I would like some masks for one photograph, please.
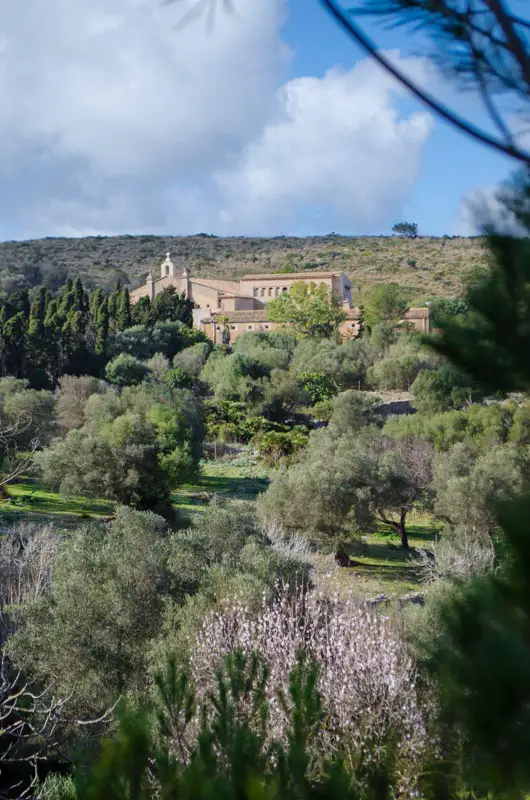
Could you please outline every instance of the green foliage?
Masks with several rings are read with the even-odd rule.
[[[437,611],[438,623],[435,635],[424,642],[423,658],[436,682],[438,698],[442,711],[440,723],[443,727],[446,758],[456,759],[456,746],[461,750],[460,775],[479,793],[502,797],[525,795],[530,787],[530,775],[527,754],[530,743],[529,693],[530,689],[530,640],[528,635],[530,616],[527,566],[530,562],[527,522],[530,511],[528,496],[515,500],[503,501],[496,509],[507,551],[501,567],[495,572],[472,579],[441,599]]]
[[[393,233],[404,237],[413,239],[418,236],[418,223],[403,222],[399,222],[394,225],[392,229]]]
[[[341,344],[329,339],[320,340],[308,339],[301,341],[294,351],[290,369],[296,374],[307,372],[316,372],[328,375],[342,388],[358,388],[365,385],[367,370],[380,354],[380,349],[373,346],[369,340],[365,338],[348,340]]]
[[[192,313],[193,305],[192,301],[186,298],[184,294],[180,295],[177,293],[175,287],[169,286],[162,290],[156,297],[152,305],[151,320],[153,322],[173,321],[174,322],[178,321],[191,328],[193,323]]]
[[[164,599],[170,594],[171,584],[167,567],[168,543],[164,536],[165,520],[151,514],[122,507],[117,509],[115,518],[110,526],[92,525],[73,532],[63,543],[53,566],[54,577],[51,593],[16,609],[16,632],[10,643],[11,656],[47,686],[53,681],[57,692],[73,698],[66,713],[95,718],[112,705],[121,693],[144,687],[146,658],[149,641],[159,630]]]
[[[486,489],[494,504],[489,510],[501,531],[501,557],[496,570],[456,586],[450,596],[442,598],[437,613],[439,623],[434,635],[424,643],[424,658],[434,679],[440,710],[440,729],[444,763],[458,763],[461,776],[476,794],[503,797],[525,796],[530,791],[530,774],[527,754],[530,741],[529,695],[530,689],[530,610],[528,517],[530,508],[525,466],[523,472],[524,484],[514,472],[518,460],[526,460],[526,448],[505,446],[488,453],[475,465],[468,458],[463,477],[467,495]],[[441,336],[432,344],[490,390],[526,389],[530,382],[528,355],[530,278],[527,239],[491,231],[489,238],[492,264],[488,274],[474,282],[465,296],[471,310],[465,319],[443,320]],[[505,199],[505,212],[515,212],[515,220],[528,231],[528,175],[524,174]],[[507,480],[508,487],[499,486]]]
[[[477,402],[483,398],[483,392],[477,387],[471,386],[472,381],[463,374],[461,370],[449,364],[444,364],[433,370],[421,369],[411,386],[412,404],[420,413],[431,414],[446,411],[450,409],[460,409],[473,402]]]
[[[264,390],[264,379],[271,371],[259,361],[239,353],[227,354],[220,350],[214,350],[201,372],[200,379],[211,387],[217,402],[235,401],[252,404],[257,402],[263,398]]]
[[[47,777],[43,784],[39,795],[45,800],[76,800],[77,796],[76,787],[73,778],[69,776],[56,773],[50,773]]]
[[[529,488],[526,476],[528,465],[525,453],[513,445],[500,445],[488,448],[482,455],[473,445],[465,443],[457,443],[447,452],[436,456],[433,486],[436,495],[435,512],[438,517],[455,525],[466,525],[478,535],[492,535],[496,532],[495,507],[504,497],[520,495]]]
[[[429,445],[419,440],[406,440],[395,443],[381,436],[359,436],[351,432],[343,432],[330,425],[328,430],[312,432],[308,446],[299,461],[288,469],[281,469],[273,476],[268,490],[259,500],[260,511],[265,520],[279,521],[287,527],[321,535],[336,542],[349,530],[355,532],[365,530],[377,519],[399,534],[404,548],[408,548],[406,517],[414,504],[428,503],[432,478],[432,456]]]
[[[59,395],[57,401],[57,414],[58,422],[62,429],[67,432],[75,428],[80,428],[85,423],[84,412],[86,403],[92,394],[101,393],[104,387],[103,382],[91,376],[77,376],[63,375],[59,381]]]
[[[173,361],[173,367],[183,369],[189,376],[192,380],[196,381],[199,377],[201,371],[211,351],[211,346],[210,342],[199,342],[184,349],[175,355]]]
[[[375,361],[367,371],[367,380],[382,391],[392,390],[404,391],[409,389],[421,370],[432,365],[434,359],[431,353],[424,348],[418,336],[401,335],[395,343],[391,344],[383,357]]]
[[[408,307],[408,299],[406,293],[400,285],[396,283],[391,283],[387,284],[380,284],[372,289],[363,296],[363,317],[366,324],[370,329],[381,323],[394,323],[398,321],[402,318]]]
[[[509,440],[519,444],[526,445],[530,444],[530,403],[526,400],[517,406],[513,413],[512,424],[509,433]]]
[[[2,428],[18,430],[14,441],[18,449],[24,450],[29,449],[33,441],[37,439],[41,446],[46,446],[56,433],[56,420],[55,416],[56,400],[50,392],[33,390],[28,388],[28,382],[11,378],[0,378],[0,417],[2,421]]]
[[[276,369],[286,369],[289,365],[296,343],[295,335],[287,332],[282,334],[277,332],[268,333],[260,332],[249,332],[237,338],[233,351],[257,361],[269,370]]]
[[[379,421],[377,409],[378,405],[378,401],[372,397],[356,390],[348,390],[341,393],[334,399],[329,422],[332,431],[336,431],[337,434],[357,431],[368,425],[375,424]]]
[[[271,431],[261,434],[254,439],[254,444],[261,459],[270,466],[277,466],[280,461],[291,460],[307,443],[308,439],[308,435],[307,431],[301,430],[293,430],[284,432]]]
[[[204,432],[199,401],[187,390],[171,390],[142,385],[123,390],[120,395],[113,391],[90,396],[85,407],[83,427],[68,432],[65,438],[54,440],[49,448],[39,453],[36,460],[48,485],[67,495],[87,494],[115,499],[122,503],[163,510],[168,502],[170,489],[177,483],[195,475],[201,454],[201,445]]]
[[[299,335],[304,336],[326,338],[333,337],[336,333],[340,324],[345,318],[338,299],[333,297],[325,284],[307,283],[301,281],[293,283],[289,291],[270,301],[267,306],[269,317],[273,322],[291,325]]]
[[[298,380],[303,390],[309,394],[311,405],[330,399],[338,393],[338,388],[332,377],[324,373],[312,372],[298,373]]]
[[[69,281],[55,297],[46,287],[40,287],[31,304],[27,291],[0,302],[0,364],[3,374],[29,379],[33,388],[52,388],[63,374],[99,376],[109,357],[127,353],[138,358],[147,359],[159,351],[171,358],[184,347],[206,339],[203,335],[191,329],[191,303],[169,290],[162,292],[152,306],[147,298],[143,298],[137,310],[131,307],[128,289],[117,285],[109,296],[100,288],[89,294],[78,277],[75,282]],[[139,323],[131,334],[135,322]]]
[[[530,315],[530,244],[528,239],[491,232],[489,239],[492,259],[491,270],[485,274],[476,276],[465,297],[471,312],[465,317],[446,318],[441,324],[443,336],[433,339],[432,345],[488,389],[496,391],[527,390],[530,385],[524,347],[530,345],[530,330],[526,324]]]
[[[433,327],[438,327],[445,319],[457,316],[465,316],[469,311],[469,307],[465,299],[458,298],[431,297],[426,301],[429,307],[431,323]]]
[[[150,373],[149,367],[143,362],[133,356],[126,353],[122,353],[107,364],[105,370],[105,377],[111,383],[118,386],[132,386],[142,382]]]
[[[286,742],[267,742],[269,719],[265,689],[269,673],[256,654],[244,655],[238,652],[227,656],[223,669],[218,672],[216,688],[199,709],[184,674],[179,677],[172,662],[156,677],[157,692],[156,736],[152,734],[146,717],[138,712],[122,713],[119,730],[115,739],[105,741],[102,756],[86,777],[80,777],[77,792],[78,800],[88,800],[103,797],[113,800],[140,800],[152,797],[154,783],[163,797],[186,797],[201,800],[220,796],[229,800],[314,800],[325,797],[347,800],[357,799],[359,795],[354,776],[348,774],[340,761],[322,762],[316,775],[310,771],[310,746],[316,734],[325,724],[321,701],[317,688],[317,671],[315,666],[300,661],[290,675],[288,696],[279,698],[289,717]],[[171,741],[181,741],[195,716],[200,721],[199,744],[186,762],[171,746]],[[379,785],[390,787],[390,778],[379,775]]]
[[[175,367],[172,369],[168,370],[164,376],[164,381],[170,389],[188,389],[192,387],[193,381],[188,372],[180,367]]]
[[[384,434],[397,439],[412,436],[419,436],[431,442],[436,450],[445,451],[457,442],[471,441],[483,449],[495,444],[503,443],[508,437],[512,423],[512,409],[503,403],[493,403],[488,405],[472,405],[461,411],[451,411],[434,414],[427,413],[389,419],[382,430]]]

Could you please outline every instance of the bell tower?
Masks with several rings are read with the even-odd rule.
[[[165,260],[161,263],[161,278],[168,277],[175,278],[175,269],[174,264],[171,260],[169,251],[168,253],[167,251]]]

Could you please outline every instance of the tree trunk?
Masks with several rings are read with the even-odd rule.
[[[405,527],[405,524],[400,522],[398,530],[400,534],[401,540],[401,544],[404,550],[409,550],[410,548],[408,538],[408,534]]]
[[[406,520],[407,510],[402,508],[400,515],[400,520],[398,524],[398,529],[400,534],[401,540],[401,544],[404,550],[409,550],[410,548],[408,539],[408,535],[405,524]]]

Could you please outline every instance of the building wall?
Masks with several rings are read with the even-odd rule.
[[[230,344],[234,343],[238,337],[245,333],[252,332],[269,332],[282,326],[278,323],[262,321],[264,322],[234,322],[228,323],[228,328],[230,336]],[[206,322],[200,320],[200,328],[211,340],[215,344],[220,344],[222,341],[222,333],[225,326],[214,321]]]
[[[221,296],[220,301],[220,308],[224,311],[251,310],[255,310],[263,307],[263,303],[257,302],[253,297],[229,296]]]
[[[347,319],[340,324],[339,328],[339,332],[342,342],[352,338],[356,338],[359,334],[360,328],[360,324],[359,320]]]
[[[189,282],[189,294],[190,298],[196,306],[202,309],[205,308],[215,311],[220,310],[219,299],[219,292],[218,290],[208,286],[195,283],[192,278]]]
[[[242,280],[240,283],[240,289],[243,294],[249,295],[265,303],[284,292],[288,292],[292,285],[301,281],[306,283],[313,282],[318,285],[324,283],[331,290],[340,291],[341,282],[340,279],[331,277],[319,279],[305,279],[303,275],[298,274],[281,274],[264,279],[258,279]],[[332,285],[334,281],[337,289]]]

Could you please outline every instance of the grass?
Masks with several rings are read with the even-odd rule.
[[[398,537],[381,524],[351,542],[345,549],[353,563],[351,568],[337,567],[333,555],[316,554],[312,557],[318,589],[327,594],[352,595],[371,597],[383,594],[387,596],[401,596],[421,589],[418,561],[418,550],[428,549],[439,533],[439,528],[427,514],[411,514],[408,527],[411,551],[406,552],[400,546]],[[249,463],[247,458],[236,460],[204,461],[201,466],[201,475],[195,483],[182,486],[172,494],[173,505],[179,512],[182,525],[189,524],[194,515],[203,511],[215,496],[236,502],[254,501],[260,493],[266,490],[269,480],[268,471],[262,466]],[[0,527],[7,527],[23,520],[30,520],[43,523],[52,521],[65,529],[73,528],[85,520],[111,516],[116,505],[111,501],[81,497],[66,497],[47,490],[36,480],[27,477],[9,486],[9,500],[0,503]]]
[[[363,535],[347,547],[346,551],[352,561],[352,568],[340,569],[340,573],[345,573],[344,577],[338,578],[341,582],[345,580],[353,581],[362,593],[404,594],[421,590],[421,573],[419,567],[419,550],[429,551],[439,534],[440,528],[429,515],[416,513],[411,515],[408,527],[410,550],[406,551],[400,546],[399,538],[382,524],[376,526],[375,530]]]
[[[249,465],[245,463],[239,464],[223,460],[217,461],[206,461],[201,464],[201,476],[195,483],[182,486],[172,494],[172,503],[180,511],[184,518],[190,519],[194,514],[202,511],[214,496],[236,501],[251,501],[256,499],[259,493],[265,491],[268,485],[268,474],[262,467]]]
[[[7,526],[28,518],[36,522],[45,522],[54,521],[65,527],[71,527],[79,523],[81,519],[101,518],[112,515],[116,504],[111,501],[81,497],[65,497],[59,494],[47,490],[38,481],[25,476],[22,480],[9,485],[8,489],[9,499],[0,503],[0,516],[3,526]]]

